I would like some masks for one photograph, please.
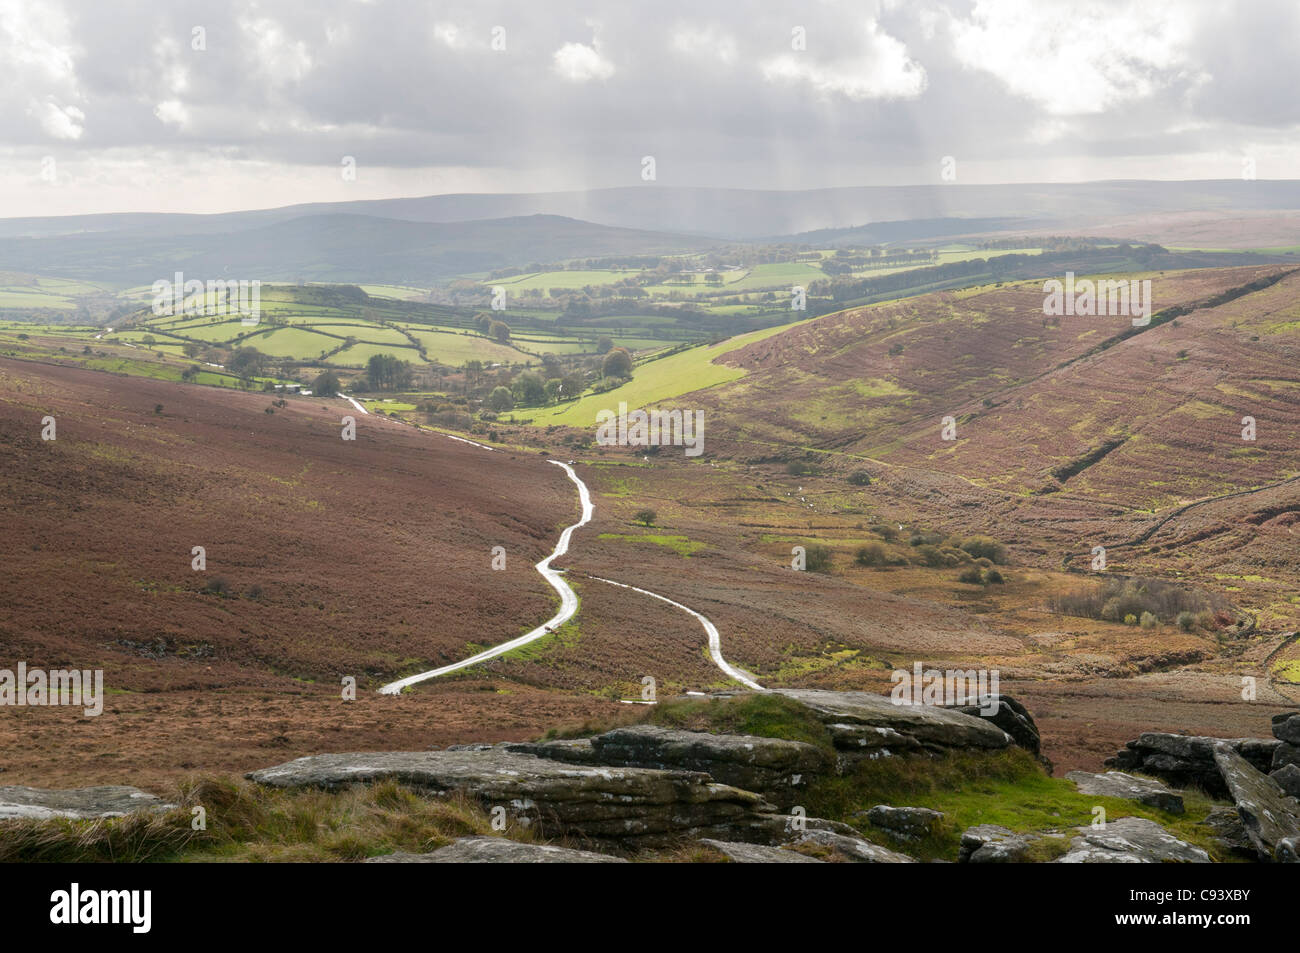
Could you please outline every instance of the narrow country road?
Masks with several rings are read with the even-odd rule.
[[[544,624],[523,635],[458,662],[411,676],[386,684],[379,689],[380,694],[396,695],[407,687],[429,679],[452,673],[499,656],[551,634],[575,615],[579,604],[576,594],[563,578],[562,572],[551,567],[552,561],[567,554],[573,533],[592,520],[594,509],[589,490],[570,465],[557,460],[547,461],[562,468],[577,487],[582,513],[580,520],[564,529],[553,552],[535,566],[538,571],[561,596],[560,610]],[[755,691],[763,691],[763,687],[745,673],[728,663],[722,655],[719,632],[708,618],[686,606],[651,591],[595,576],[589,578],[656,598],[690,614],[700,621],[707,634],[709,651],[714,663],[729,677]],[[498,449],[448,434],[441,435],[491,451]],[[364,414],[366,410],[350,397],[340,394]]]
[[[704,628],[708,637],[709,652],[714,662],[725,674],[754,691],[765,691],[762,687],[745,673],[731,665],[722,657],[719,632],[710,620],[700,613],[657,593],[644,589],[600,577],[590,576],[592,579],[647,595],[665,602],[690,614],[700,621]]]
[[[552,554],[536,564],[536,568],[561,596],[560,610],[544,624],[521,636],[459,662],[402,679],[385,685],[378,690],[383,694],[397,694],[410,685],[457,671],[498,656],[544,637],[573,617],[578,607],[578,598],[559,571],[552,568],[550,562],[567,553],[573,532],[590,521],[594,511],[588,488],[569,465],[557,460],[547,461],[562,468],[578,488],[582,511],[581,520],[564,529]]]

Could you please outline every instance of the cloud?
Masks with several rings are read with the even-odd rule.
[[[39,105],[36,110],[41,126],[47,134],[56,139],[69,140],[79,139],[83,133],[84,113],[75,106],[63,106],[51,101]]]
[[[734,37],[712,26],[702,28],[678,24],[672,37],[671,46],[675,51],[689,55],[710,58],[727,65],[734,63],[738,54],[736,41]]]
[[[925,69],[910,57],[905,44],[883,32],[874,20],[865,25],[863,47],[853,55],[822,63],[811,50],[788,53],[768,60],[762,66],[763,78],[774,83],[804,84],[821,96],[842,96],[850,100],[903,99],[918,97],[926,89],[927,77]]]
[[[1037,103],[1053,116],[1098,114],[1117,106],[1148,97],[1159,90],[1196,77],[1189,58],[1194,8],[1150,0],[1128,3],[1068,2],[1061,0],[977,0],[968,17],[952,16],[949,24],[955,56],[964,67],[990,74],[1016,95]]]
[[[615,71],[614,65],[600,54],[595,45],[590,46],[574,42],[568,42],[553,53],[553,69],[558,75],[567,80],[575,82],[585,82],[595,79],[603,80],[609,78]]]

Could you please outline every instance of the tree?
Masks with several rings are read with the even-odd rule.
[[[151,335],[146,334],[142,337],[141,341],[147,349],[152,349],[156,342],[156,339]]]
[[[520,404],[528,406],[542,405],[546,398],[544,385],[540,377],[534,372],[524,372],[516,377],[511,387],[516,401]]]
[[[312,387],[313,395],[327,397],[336,396],[340,389],[340,382],[336,374],[332,371],[326,370],[315,378]]]
[[[260,351],[251,347],[236,347],[229,362],[229,370],[246,380],[261,374],[264,367],[266,358]]]
[[[546,403],[550,404],[556,401],[563,383],[562,379],[558,378],[550,378],[545,381],[544,387]]]
[[[563,381],[558,396],[563,399],[573,399],[579,396],[585,388],[586,384],[583,374],[579,372],[572,372],[563,376]]]
[[[615,348],[607,353],[602,363],[601,371],[603,377],[628,378],[632,377],[632,360],[628,351],[622,348]]]
[[[511,336],[511,331],[509,326],[503,321],[492,321],[490,327],[490,336],[500,344],[508,344]]]
[[[648,527],[652,526],[657,518],[657,514],[654,510],[646,508],[638,511],[634,514],[634,520]]]
[[[411,377],[410,365],[391,354],[377,354],[370,357],[367,364],[367,378],[371,389],[381,391],[390,391],[404,388],[409,384]]]
[[[497,412],[509,410],[514,406],[514,400],[510,390],[503,386],[496,386],[485,401],[490,410]]]
[[[198,356],[201,350],[201,346],[195,342],[185,342],[182,348],[185,356],[192,359]]]
[[[614,343],[611,337],[607,336],[602,336],[598,338],[596,347],[598,353],[602,355],[606,354],[613,349]]]

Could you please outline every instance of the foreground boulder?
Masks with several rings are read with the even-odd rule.
[[[1250,840],[1262,860],[1289,862],[1294,853],[1293,841],[1300,836],[1300,802],[1286,795],[1276,783],[1250,764],[1229,746],[1224,745],[1215,750],[1215,760]]]
[[[1050,768],[1050,763],[1041,753],[1041,741],[1039,732],[1031,714],[1023,704],[1010,696],[1000,695],[994,699],[990,696],[982,696],[976,704],[951,706],[951,710],[984,719],[1005,731],[1017,745],[1030,752]],[[990,707],[995,709],[989,714]]]
[[[1056,859],[1055,863],[1210,863],[1209,853],[1177,838],[1155,822],[1144,818],[1125,817],[1108,822],[1102,827],[1076,828],[1080,833],[1071,842],[1070,851]]]
[[[1284,712],[1273,716],[1272,720],[1272,733],[1279,740],[1294,745],[1300,745],[1300,712]]]
[[[1300,798],[1300,767],[1292,763],[1271,772],[1269,776],[1282,790],[1286,794],[1292,797]]]
[[[367,859],[364,863],[627,863],[625,859],[595,852],[517,842],[501,837],[480,836],[461,838],[449,845],[428,853],[415,853],[399,852]]]
[[[711,833],[765,821],[773,809],[758,794],[716,783],[704,773],[570,764],[489,746],[446,751],[327,754],[310,756],[248,774],[249,779],[268,786],[334,788],[349,784],[393,780],[438,797],[458,792],[473,798],[487,808],[505,807],[510,822],[539,825],[549,834],[571,834],[593,838],[637,841],[649,844],[683,834]]]
[[[1007,748],[1015,743],[1006,731],[985,720],[953,709],[936,706],[894,704],[888,696],[865,693],[802,689],[777,689],[777,693],[803,704],[826,724],[837,750],[847,758],[873,758],[911,751],[940,751],[968,748],[987,750]]]
[[[822,860],[791,850],[771,846],[707,839],[703,839],[699,842],[722,853],[735,863],[825,863]]]
[[[639,725],[615,729],[595,737],[575,742],[554,742],[502,745],[505,749],[576,763],[705,772],[720,783],[759,793],[778,806],[786,809],[797,803],[800,794],[815,777],[835,772],[834,758],[812,744],[778,738],[687,731],[648,725]]]
[[[1143,732],[1137,739],[1126,744],[1126,749],[1104,762],[1104,766],[1125,771],[1135,771],[1158,778],[1175,787],[1197,786],[1214,796],[1225,797],[1228,793],[1221,774],[1215,762],[1214,753],[1217,745],[1226,744],[1258,770],[1267,772],[1272,765],[1275,750],[1283,743],[1275,739],[1225,739],[1158,732]]]
[[[0,787],[0,819],[50,819],[54,818],[85,819],[116,817],[139,811],[162,812],[176,807],[153,795],[131,786],[97,786],[74,789],[51,790],[17,786]]]
[[[1236,807],[1217,807],[1210,811],[1203,821],[1224,854],[1231,854],[1252,859],[1257,859],[1256,851],[1247,834]]]
[[[1025,861],[1033,842],[1039,838],[1035,835],[1018,833],[997,825],[984,824],[975,826],[964,831],[961,838],[958,857],[958,863],[1016,863]]]
[[[932,833],[945,814],[931,809],[912,807],[894,807],[886,805],[878,805],[865,812],[865,817],[873,826],[881,829],[900,839],[909,840],[925,837]]]
[[[1093,796],[1121,798],[1135,801],[1160,810],[1175,814],[1183,814],[1185,810],[1183,797],[1157,781],[1138,777],[1118,771],[1110,771],[1103,774],[1096,774],[1080,771],[1070,771],[1065,777],[1075,784],[1080,793]]]
[[[832,859],[843,862],[866,863],[917,863],[914,858],[872,843],[862,838],[823,830],[808,830],[793,841],[798,845],[816,845],[827,850]]]

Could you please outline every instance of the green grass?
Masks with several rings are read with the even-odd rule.
[[[679,535],[646,535],[603,533],[597,537],[602,540],[613,539],[632,541],[642,541],[669,548],[678,554],[687,557],[700,550],[706,548],[706,544],[691,540],[687,537]]]
[[[793,324],[760,330],[737,336],[712,346],[700,345],[670,356],[636,365],[632,381],[607,393],[589,395],[556,408],[527,411],[534,425],[545,426],[553,424],[580,427],[595,426],[597,412],[602,409],[616,410],[620,401],[626,402],[630,410],[654,405],[681,395],[736,380],[746,375],[744,369],[711,363],[715,358],[799,325]]]

